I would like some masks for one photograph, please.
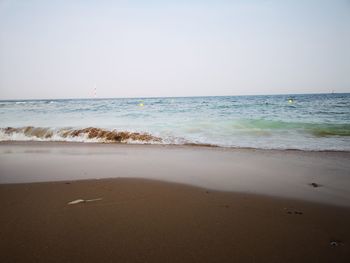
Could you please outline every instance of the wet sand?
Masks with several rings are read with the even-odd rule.
[[[15,183],[108,178],[145,178],[187,184],[222,191],[242,192],[305,200],[343,206],[350,206],[350,152],[313,152],[245,149],[231,149],[208,147],[144,145],[105,144],[35,142],[2,142],[0,146],[0,183]],[[312,187],[311,183],[315,183],[321,187]]]
[[[244,149],[228,149],[201,147],[180,147],[162,146],[47,143],[0,143],[0,262],[349,262],[350,250],[349,164],[349,153],[333,152],[268,151]],[[80,199],[99,199],[94,201],[69,205],[68,203]],[[109,179],[91,179],[113,177]]]
[[[0,206],[1,210],[0,225],[0,262],[347,262],[350,257],[350,209],[292,200],[275,198],[246,194],[220,192],[178,184],[138,179],[109,179],[66,182],[0,185]],[[69,202],[79,199],[94,199],[103,198],[97,201],[68,205]]]

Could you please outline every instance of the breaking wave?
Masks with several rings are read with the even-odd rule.
[[[91,127],[81,129],[65,128],[58,128],[60,129],[27,126],[18,128],[9,127],[5,128],[0,128],[0,141],[57,141],[80,142],[92,142],[115,143],[161,143],[162,139],[147,133],[130,132],[126,131],[108,130],[99,128]]]

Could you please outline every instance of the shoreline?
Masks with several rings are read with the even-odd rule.
[[[346,208],[308,202],[243,193],[232,193],[209,190],[181,184],[141,179],[118,178],[110,179],[0,185],[0,208],[2,212],[0,219],[0,231],[2,235],[0,242],[0,262],[182,262],[347,262],[350,255],[349,243],[350,237],[350,209]],[[68,203],[78,199],[96,199],[94,201],[70,205]]]
[[[242,149],[231,149],[215,147],[174,146],[164,145],[112,144],[49,142],[12,142],[10,143],[0,143],[0,184],[11,183],[21,183],[112,178],[140,178],[187,184],[199,187],[227,192],[240,192],[303,200],[342,206],[350,206],[350,180],[349,176],[350,166],[349,162],[350,152],[316,152]],[[313,182],[318,187],[313,187]]]
[[[116,147],[125,146],[127,145],[131,147],[136,146],[155,147],[159,147],[190,148],[215,148],[221,150],[229,150],[233,151],[246,150],[254,151],[287,152],[324,153],[342,153],[350,155],[350,151],[346,150],[331,150],[333,149],[325,150],[309,150],[294,148],[276,149],[278,148],[262,148],[246,147],[224,146],[216,145],[212,144],[196,143],[172,144],[154,143],[145,143],[113,142],[96,142],[68,141],[47,141],[25,140],[16,140],[18,141],[10,140],[6,140],[4,141],[0,141],[0,145],[17,145],[21,146],[26,145],[32,145],[36,146],[43,145],[50,145],[54,146],[59,145],[75,145],[80,146],[88,145],[86,146],[101,145],[108,145]]]

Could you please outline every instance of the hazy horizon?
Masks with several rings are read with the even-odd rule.
[[[160,97],[217,96],[299,94],[322,93],[350,93],[350,2],[345,0],[331,1],[213,1],[153,1],[146,3],[139,1],[63,1],[59,2],[33,1],[0,1],[0,100],[94,98],[94,87],[97,86],[97,98],[135,98]]]
[[[289,96],[298,95],[319,95],[326,94],[324,95],[331,94],[349,94],[350,92],[331,92],[327,93],[323,92],[320,93],[316,92],[314,93],[286,93],[264,94],[251,94],[229,95],[201,95],[179,96],[154,96],[132,97],[83,97],[61,98],[31,98],[23,99],[25,98],[7,99],[0,99],[0,101],[16,101],[37,100],[92,100],[97,99],[95,100],[114,99],[143,99],[164,98],[189,98],[193,97],[194,98],[199,97],[197,98],[204,97],[238,97],[253,96],[251,97],[258,96],[286,96],[291,95]]]

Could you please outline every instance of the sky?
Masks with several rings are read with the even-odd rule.
[[[96,85],[96,95],[101,98],[116,97],[210,96],[223,95],[284,94],[307,93],[350,92],[350,0],[286,1],[251,0],[231,1],[218,0],[120,1],[70,1],[0,0],[0,99],[93,98]]]

